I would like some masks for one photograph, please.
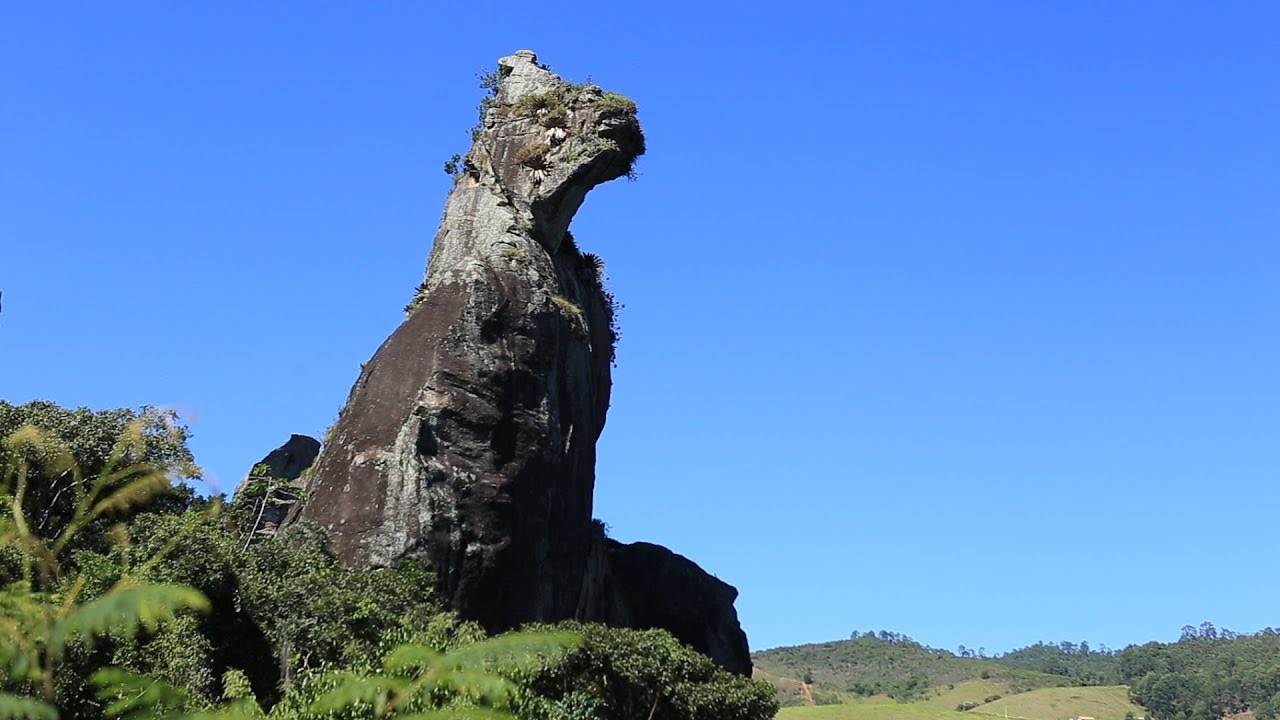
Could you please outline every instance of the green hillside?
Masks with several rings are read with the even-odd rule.
[[[1127,686],[1103,686],[1099,687],[1071,687],[1045,688],[1001,698],[997,701],[979,706],[970,712],[1001,716],[1030,720],[1061,720],[1082,716],[1088,716],[1100,720],[1123,720],[1129,712],[1136,718],[1146,715],[1145,710],[1129,701],[1129,690]]]
[[[890,633],[861,635],[847,640],[774,649],[753,654],[753,660],[757,668],[770,676],[811,681],[815,693],[834,693],[846,702],[857,697],[900,702],[920,701],[945,709],[953,709],[963,702],[982,704],[995,695],[1005,695],[1039,688],[1072,685],[1072,678],[1006,665],[995,659],[959,656],[949,651],[926,647],[904,636]]]

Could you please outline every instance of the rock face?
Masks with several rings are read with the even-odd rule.
[[[540,66],[532,52],[522,51],[500,60],[496,86],[469,153],[460,164],[420,289],[407,309],[406,319],[366,364],[311,474],[302,516],[328,528],[336,552],[353,568],[384,567],[407,558],[423,561],[435,571],[440,591],[461,614],[497,631],[528,622],[577,618],[643,626],[677,612],[678,600],[652,606],[639,598],[661,593],[644,574],[652,571],[673,579],[672,593],[690,593],[705,616],[727,607],[731,617],[734,591],[668,551],[633,552],[607,545],[592,521],[595,449],[609,406],[614,335],[612,298],[601,285],[601,260],[578,250],[567,227],[591,188],[627,174],[645,145],[632,102],[591,85],[570,85]],[[750,672],[744,636],[734,648],[735,670]]]
[[[297,501],[303,484],[300,479],[304,471],[313,464],[321,448],[321,442],[306,435],[293,434],[287,442],[271,452],[255,465],[237,487],[233,497],[233,507],[241,509],[245,519],[242,530],[248,536],[269,537],[273,535]]]

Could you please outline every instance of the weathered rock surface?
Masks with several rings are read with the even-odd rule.
[[[299,498],[303,483],[301,477],[304,471],[313,464],[321,448],[320,441],[305,435],[293,434],[287,442],[271,452],[255,465],[237,487],[233,497],[233,506],[241,510],[245,520],[241,531],[250,536],[272,537]]]
[[[606,547],[591,520],[596,443],[608,413],[614,336],[612,299],[600,283],[600,259],[580,252],[567,230],[573,216],[592,187],[627,174],[645,145],[632,102],[594,86],[568,84],[538,64],[532,52],[522,51],[500,60],[500,80],[450,194],[422,284],[401,325],[366,364],[311,474],[301,515],[328,528],[336,552],[351,566],[368,569],[416,558],[434,569],[440,591],[461,614],[497,631],[528,622],[577,618],[638,626],[669,621],[700,649],[724,647],[725,665],[749,673],[745,636],[737,649],[724,621],[737,628],[732,589],[712,578],[678,555]],[[675,584],[654,587],[650,571]]]

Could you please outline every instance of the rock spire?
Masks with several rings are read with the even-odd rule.
[[[633,102],[596,86],[567,83],[540,64],[530,50],[502,58],[469,153],[454,164],[456,174],[420,289],[406,310],[406,318],[365,365],[311,472],[301,516],[327,528],[336,552],[353,568],[374,568],[409,559],[424,561],[436,574],[439,590],[461,614],[497,631],[529,622],[574,619],[638,626],[666,626],[661,609],[636,594],[662,595],[634,572],[653,572],[676,579],[689,598],[671,606],[687,626],[676,634],[737,672],[750,672],[748,650],[731,605],[736,591],[702,572],[691,562],[655,546],[628,546],[606,541],[592,515],[596,442],[605,424],[610,394],[614,334],[612,297],[602,287],[600,258],[579,251],[567,227],[591,188],[628,174],[645,145]]]

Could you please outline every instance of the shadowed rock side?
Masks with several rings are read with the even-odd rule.
[[[612,301],[600,282],[600,259],[580,252],[566,228],[592,187],[627,174],[645,145],[632,102],[589,85],[568,84],[539,65],[530,51],[500,59],[498,84],[450,193],[421,288],[407,309],[407,318],[366,364],[312,471],[301,516],[328,528],[336,553],[353,568],[382,567],[409,558],[427,563],[436,574],[439,590],[461,614],[496,632],[528,622],[578,618],[634,625],[644,613],[583,606],[586,596],[623,595],[644,581],[616,582],[613,591],[599,586],[612,572],[588,571],[588,560],[600,556],[600,536],[592,523],[595,446],[608,412],[613,344]],[[750,667],[744,641],[741,657]]]
[[[752,669],[747,638],[740,626],[733,603],[738,594],[736,589],[708,574],[692,561],[661,546],[642,542],[623,544],[606,538],[592,553],[581,609],[581,619],[620,627],[661,628],[705,654],[730,671],[749,676]]]

